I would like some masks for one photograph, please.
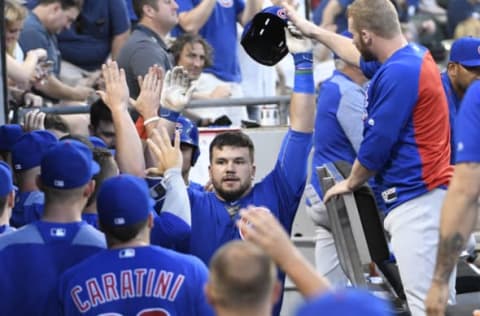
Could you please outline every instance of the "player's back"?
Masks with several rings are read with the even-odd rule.
[[[172,315],[213,315],[213,311],[207,304],[203,290],[208,274],[206,266],[196,257],[181,254],[156,246],[113,249],[106,250],[86,260],[65,272],[60,281],[59,296],[62,302],[62,311],[64,315],[91,315],[119,313],[123,315]]]
[[[58,278],[66,269],[104,248],[105,242],[103,234],[83,222],[61,224],[38,221],[9,234],[0,237],[0,293],[0,308],[2,315],[55,315],[57,310],[57,298],[56,294]]]

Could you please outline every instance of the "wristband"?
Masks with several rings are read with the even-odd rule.
[[[161,119],[160,118],[159,116],[158,116],[154,116],[156,117],[152,117],[148,119],[144,120],[143,125],[146,126],[150,123],[155,122]]]
[[[162,118],[176,123],[179,116],[180,116],[180,112],[178,112],[162,107],[161,106],[160,113],[159,111],[161,119]]]
[[[315,94],[315,89],[313,75],[313,54],[310,52],[305,52],[303,53],[299,53],[293,54],[294,61],[295,65],[295,70],[294,85],[293,92],[297,93]]]

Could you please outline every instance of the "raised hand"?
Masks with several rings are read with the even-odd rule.
[[[45,123],[45,118],[46,114],[44,112],[40,112],[37,108],[35,110],[27,112],[25,115],[24,121],[23,128],[26,132],[30,132],[36,130],[44,130],[45,128],[44,121]]]
[[[163,85],[161,96],[161,106],[173,111],[177,112],[181,112],[190,100],[192,94],[195,89],[195,84],[190,80],[188,76],[188,72],[184,70],[182,66],[177,66],[168,71],[166,75],[164,80]]]
[[[126,80],[125,73],[123,69],[119,69],[117,63],[114,61],[108,61],[107,63],[102,65],[102,73],[105,83],[105,91],[96,91],[99,95],[112,112],[120,110],[125,111],[128,109],[129,99],[129,92]]]
[[[306,19],[297,12],[295,7],[291,5],[288,1],[283,1],[282,4],[286,11],[287,16],[290,22],[294,25],[295,25],[299,32],[301,32],[303,35],[307,37],[312,38],[315,31],[318,27],[318,26],[311,22]]]
[[[308,52],[312,51],[313,47],[311,39],[305,37],[292,22],[288,21],[285,30],[286,39],[286,43],[290,53],[295,53]]]
[[[138,81],[139,85],[141,88],[140,93],[136,101],[132,102],[133,106],[140,114],[144,119],[149,119],[149,118],[157,116],[160,105],[160,100],[161,96],[163,75],[163,71],[157,64],[151,66],[143,79],[140,75]]]
[[[182,168],[183,158],[180,148],[180,136],[179,131],[175,131],[175,138],[173,146],[171,140],[166,128],[162,127],[158,129],[154,129],[151,134],[150,138],[147,139],[147,143],[150,149],[155,156],[157,163],[155,174],[163,174],[167,170],[173,168]]]

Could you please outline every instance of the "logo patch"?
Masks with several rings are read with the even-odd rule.
[[[217,1],[222,7],[229,8],[233,6],[233,0],[217,0]]]
[[[382,197],[386,204],[387,203],[391,203],[398,199],[396,188],[394,187],[386,190],[381,193]]]
[[[278,10],[276,14],[277,14],[277,16],[285,20],[287,19],[287,16],[285,8],[282,8]]]

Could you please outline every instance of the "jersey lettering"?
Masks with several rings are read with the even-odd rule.
[[[97,281],[95,278],[91,278],[86,281],[87,288],[89,299],[91,303],[92,306],[94,307],[105,302],[105,300],[103,296],[103,294]]]
[[[91,307],[89,302],[88,301],[84,302],[81,302],[79,295],[80,292],[82,292],[82,287],[78,285],[71,289],[71,296],[74,303],[78,310],[82,313],[83,313],[89,310],[90,308]]]
[[[116,279],[114,274],[112,273],[107,273],[102,275],[103,290],[104,290],[106,301],[110,302],[110,301],[119,299],[119,294],[116,287]]]
[[[121,296],[123,299],[128,297],[134,297],[135,293],[134,294],[133,282],[133,278],[132,271],[130,270],[123,270],[125,271],[121,271]]]

